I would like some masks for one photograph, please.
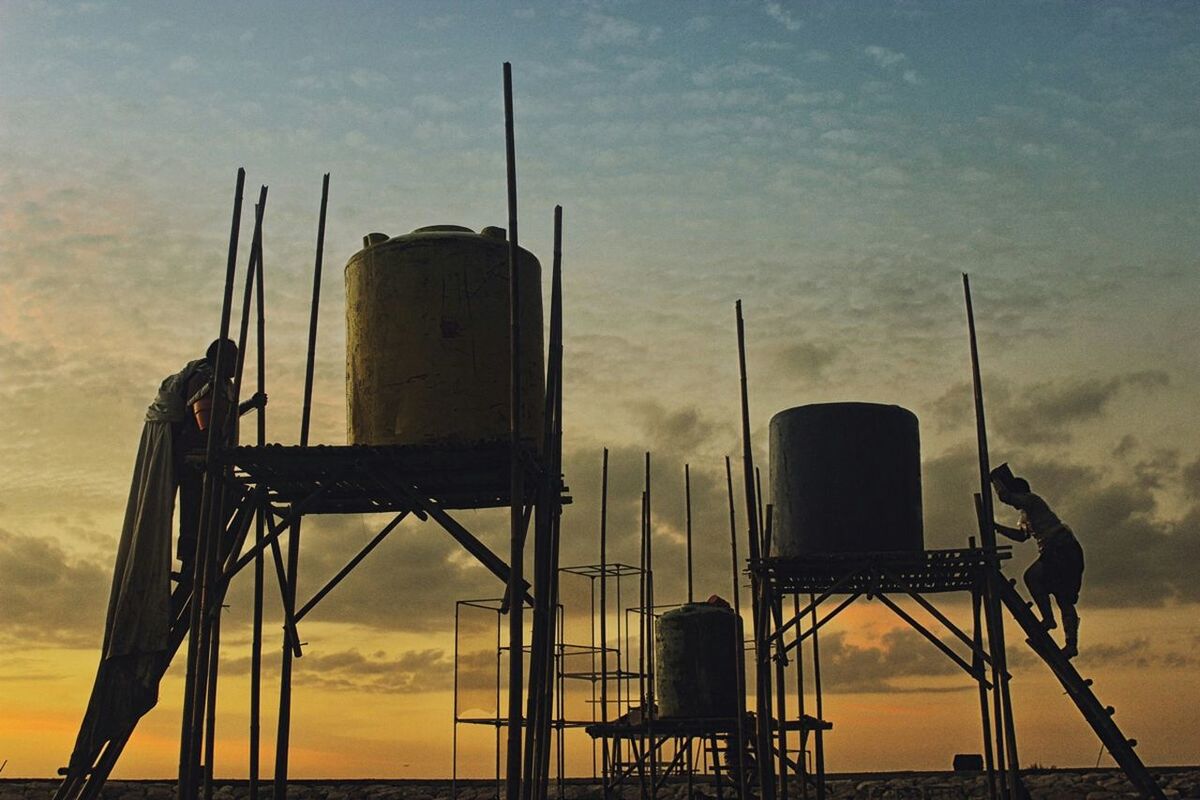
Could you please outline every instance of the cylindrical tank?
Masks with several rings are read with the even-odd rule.
[[[364,248],[351,257],[345,268],[347,323],[347,437],[350,444],[467,444],[503,440],[509,435],[510,383],[510,339],[508,247],[503,229],[486,227],[480,234],[458,225],[430,226],[393,238],[373,233],[364,238]],[[540,263],[524,248],[519,254],[522,397],[522,437],[540,442],[544,399],[544,368]]]
[[[741,625],[731,609],[716,605],[692,603],[665,613],[657,620],[655,649],[658,714],[662,717],[688,717],[693,718],[736,717],[738,708],[736,663]]]
[[[918,420],[912,412],[898,406],[866,403],[830,403],[801,406],[781,411],[771,419],[769,431],[770,486],[774,512],[773,556],[790,557],[826,553],[916,551],[924,549]]]

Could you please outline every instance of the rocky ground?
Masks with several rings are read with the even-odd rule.
[[[829,777],[827,797],[832,800],[964,800],[989,797],[984,778],[946,773],[904,773]],[[460,781],[455,793],[449,780],[368,781],[297,781],[290,784],[288,795],[295,800],[494,800],[497,795],[494,781]],[[1139,797],[1122,774],[1113,770],[1049,770],[1026,772],[1024,780],[1033,800],[1110,800]],[[110,800],[173,800],[174,784],[167,781],[111,781],[101,795]],[[1200,799],[1200,769],[1155,769],[1166,797],[1172,800]],[[47,800],[58,785],[57,781],[9,779],[0,781],[0,800]],[[601,800],[601,787],[589,781],[566,781],[561,794],[553,783],[548,796],[553,800]],[[218,781],[214,787],[214,800],[247,800],[249,791],[245,781]],[[660,791],[659,800],[687,800],[687,786],[671,783]],[[709,785],[697,784],[697,799],[709,800],[716,796]],[[636,800],[638,793],[636,783],[620,794],[624,800]],[[270,800],[268,783],[259,797]]]

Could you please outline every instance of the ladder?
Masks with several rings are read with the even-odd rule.
[[[64,779],[53,796],[53,800],[96,800],[136,727],[136,722],[110,739],[99,742],[89,754],[87,765],[81,768],[78,764],[59,770]],[[193,574],[189,569],[180,576],[171,596],[172,623],[170,628],[168,647],[157,674],[160,681],[188,634],[190,627],[190,610],[192,599]],[[240,553],[247,532],[254,517],[255,494],[247,493],[239,498],[222,533],[222,548],[220,552],[222,562]],[[219,585],[218,608],[228,583],[228,572],[218,570]]]
[[[1136,740],[1126,738],[1113,720],[1114,708],[1102,705],[1091,690],[1092,680],[1082,678],[1032,611],[1031,606],[1015,589],[1014,582],[1001,575],[994,583],[998,588],[1000,600],[1007,606],[1013,617],[1025,632],[1029,646],[1049,667],[1103,744],[1142,796],[1154,800],[1165,800],[1165,796],[1152,775],[1135,752]]]
[[[97,798],[134,730],[132,726],[119,734],[98,744],[91,754],[87,767],[81,770],[68,768],[59,772],[65,777],[53,796],[53,800],[93,800]],[[178,609],[170,629],[170,647],[163,661],[160,680],[187,634],[190,621],[189,614],[191,595],[190,572],[187,582],[181,580],[172,594],[172,610]]]

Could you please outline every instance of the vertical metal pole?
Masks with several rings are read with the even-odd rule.
[[[602,462],[600,537],[600,616],[599,620],[600,632],[601,662],[600,711],[602,724],[607,726],[608,720],[607,623],[607,511],[608,467],[609,451],[604,447]],[[602,755],[601,775],[604,800],[609,800],[611,793],[609,777],[609,741],[607,735],[601,737]]]
[[[254,575],[251,667],[249,753],[249,800],[257,800],[259,795],[262,643],[264,570],[264,561],[262,541],[265,531],[264,509],[260,508],[256,510]],[[265,308],[263,268],[260,238],[259,255],[256,272],[256,320],[257,392],[265,395]],[[256,444],[260,447],[265,446],[266,430],[266,410],[265,406],[258,408]]]
[[[522,749],[523,627],[523,573],[524,557],[523,536],[524,468],[520,457],[522,393],[521,388],[521,312],[516,170],[511,63],[504,62],[503,73],[508,209],[508,248],[510,327],[510,574],[508,583],[510,664],[509,669],[507,767],[506,774],[506,800],[519,800],[521,787]]]
[[[727,483],[732,560],[732,582],[733,602],[737,632],[737,655],[736,672],[738,701],[736,727],[736,754],[730,754],[730,768],[734,769],[738,780],[738,800],[749,800],[748,783],[745,767],[746,735],[744,728],[746,715],[745,656],[745,642],[740,603],[739,561],[737,546],[737,534],[735,504],[730,457],[725,456]],[[719,754],[714,752],[714,759],[719,759]],[[718,774],[718,791],[720,786]]]
[[[687,596],[689,604],[694,603],[693,578],[693,550],[691,497],[690,486],[690,466],[685,463],[685,509],[686,531],[687,579]]]
[[[208,665],[203,653],[202,626],[206,625],[205,584],[209,571],[207,564],[209,549],[206,539],[208,520],[216,476],[214,431],[218,426],[210,424],[206,455],[206,467],[196,554],[193,563],[193,582],[188,653],[182,716],[179,774],[177,793],[180,800],[190,800],[195,797],[199,752],[198,726],[202,721],[201,697],[201,671]],[[245,175],[245,169],[238,168],[219,339],[224,340],[228,336]],[[213,419],[222,420],[224,392],[214,391],[213,406]],[[218,379],[222,376],[221,351],[225,348],[218,348],[215,369]]]
[[[1018,756],[1007,669],[1003,617],[996,589],[996,582],[1004,579],[997,562],[994,568],[987,569],[988,590],[984,598],[985,610],[989,623],[989,638],[994,678],[994,689],[1000,696],[1002,719],[997,719],[998,724],[1002,723],[1004,746],[1007,758],[1010,796],[1015,800],[1022,793]],[[968,325],[980,476],[980,498],[981,502],[980,531],[982,545],[993,557],[996,552],[995,524],[990,481],[990,469],[980,365],[974,316],[968,274],[962,274]]]
[[[769,615],[769,609],[762,594],[761,580],[751,570],[752,594],[754,599],[757,713],[757,729],[756,744],[762,800],[775,800],[775,778],[770,755],[770,730],[772,706],[769,649],[764,644]],[[735,308],[736,312],[740,381],[744,481],[749,531],[750,559],[756,567],[760,561],[760,533],[755,486],[755,475],[749,415],[744,324],[741,301],[737,300]]]

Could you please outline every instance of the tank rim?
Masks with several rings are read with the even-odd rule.
[[[838,408],[861,410],[887,410],[886,413],[893,413],[898,412],[917,420],[917,415],[912,410],[900,405],[892,403],[880,403],[865,401],[834,401],[828,402],[806,404],[790,407],[779,411],[772,415],[771,420],[772,424],[776,419],[799,412],[810,410],[814,411]]]
[[[430,244],[434,242],[455,240],[468,241],[499,250],[507,250],[508,244],[507,239],[499,239],[463,228],[455,230],[431,230],[419,229],[409,233],[398,235],[368,247],[361,248],[349,257],[344,268],[347,271],[352,265],[363,260],[369,254],[373,257],[387,254],[393,251]],[[540,262],[535,254],[524,246],[519,246],[519,250],[522,255],[521,262],[531,259],[540,266]]]

